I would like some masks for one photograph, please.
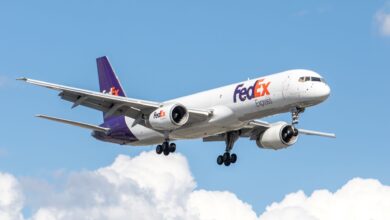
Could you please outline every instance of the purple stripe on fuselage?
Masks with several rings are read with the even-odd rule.
[[[102,141],[110,142],[120,144],[126,144],[132,142],[138,141],[138,140],[135,136],[130,130],[125,121],[125,117],[123,116],[115,116],[117,117],[112,117],[108,119],[102,124],[99,126],[105,127],[110,129],[109,133],[107,134],[103,132],[93,132],[92,135],[93,136],[97,139],[101,140]]]

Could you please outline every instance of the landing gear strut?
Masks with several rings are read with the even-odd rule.
[[[226,147],[225,152],[223,155],[219,155],[217,158],[217,164],[220,165],[225,164],[223,165],[228,166],[231,164],[236,162],[237,160],[237,155],[233,153],[234,154],[230,154],[230,152],[232,149],[235,142],[239,137],[239,132],[237,131],[230,131],[225,134],[225,141]]]
[[[167,156],[171,153],[175,152],[176,148],[176,144],[174,143],[169,143],[168,140],[165,141],[161,144],[163,145],[157,145],[156,149],[156,153],[159,154],[163,153],[166,157]]]
[[[298,131],[295,126],[299,123],[299,118],[300,114],[304,112],[306,108],[296,107],[291,110],[292,121],[292,125],[294,130],[294,135],[297,135],[298,133]]]

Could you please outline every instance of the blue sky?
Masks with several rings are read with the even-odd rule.
[[[135,98],[160,101],[288,69],[299,68],[311,69],[322,74],[332,88],[331,97],[324,103],[306,111],[301,118],[300,127],[335,132],[338,136],[336,140],[313,137],[301,137],[296,145],[285,150],[273,151],[258,149],[254,142],[240,139],[233,150],[239,157],[238,163],[228,168],[217,166],[215,160],[224,149],[224,143],[203,143],[199,140],[177,142],[179,152],[185,156],[199,188],[211,190],[228,190],[253,206],[257,213],[262,212],[267,204],[281,200],[285,194],[302,189],[307,193],[320,188],[335,190],[354,177],[375,178],[385,184],[390,184],[390,152],[388,134],[390,121],[388,116],[390,37],[381,32],[377,16],[380,11],[386,12],[388,5],[385,1],[296,1],[287,3],[283,1],[198,1],[194,2],[172,1],[5,1],[0,3],[0,97],[2,101],[1,115],[0,171],[11,173],[17,177],[34,177],[52,181],[56,173],[95,169],[110,164],[118,154],[135,156],[144,151],[153,150],[154,146],[142,148],[124,147],[96,141],[84,130],[37,119],[33,115],[41,113],[97,124],[102,120],[100,112],[82,107],[71,110],[71,104],[58,99],[56,92],[24,84],[13,79],[22,76],[94,90],[98,89],[95,58],[104,55],[109,57],[128,95]],[[267,120],[290,120],[289,115],[281,115]]]

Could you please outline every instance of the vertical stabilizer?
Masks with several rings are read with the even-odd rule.
[[[125,97],[126,96],[121,84],[109,62],[108,58],[105,56],[96,59],[98,72],[100,91],[103,93],[109,94],[117,96],[121,96]],[[125,124],[124,120],[124,116],[110,116],[105,114],[107,113],[103,113],[103,116],[104,122],[115,121],[119,121],[122,123],[120,124]]]
[[[99,79],[100,92],[107,93],[113,95],[121,96],[125,97],[126,96],[124,91],[113,69],[110,64],[109,59],[105,56],[96,59]]]

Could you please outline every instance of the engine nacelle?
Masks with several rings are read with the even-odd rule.
[[[274,124],[260,135],[259,136],[256,141],[257,146],[261,148],[272,149],[276,150],[288,147],[296,143],[296,142],[298,138],[298,133],[294,130],[293,126],[290,125],[284,122],[280,122]]]
[[[155,129],[159,130],[168,131],[176,129],[182,126],[188,121],[189,115],[187,110],[183,105],[179,104],[169,104],[161,107],[152,112],[149,117],[149,122],[151,126]]]

